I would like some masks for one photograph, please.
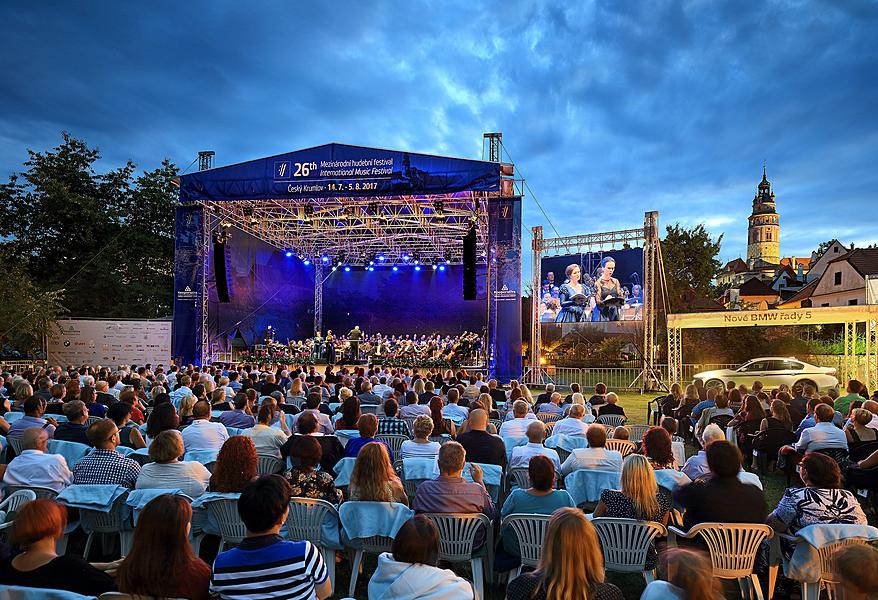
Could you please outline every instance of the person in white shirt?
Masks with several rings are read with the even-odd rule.
[[[320,412],[319,408],[322,398],[320,392],[316,391],[312,391],[307,396],[304,410],[300,413],[294,416],[294,426],[301,414],[310,413],[314,415],[320,427],[320,433],[327,435],[333,435],[335,431],[328,415]]]
[[[543,445],[543,440],[545,439],[546,427],[542,421],[537,420],[532,422],[528,425],[527,432],[528,442],[525,446],[521,446],[513,448],[509,464],[509,468],[527,468],[532,457],[538,455],[543,455],[549,458],[553,463],[556,471],[560,469],[561,464],[557,451],[553,449],[547,448]]]
[[[450,388],[447,393],[448,403],[442,411],[443,417],[450,419],[457,425],[460,425],[468,416],[469,412],[468,408],[459,406],[459,391],[454,388]]]
[[[373,393],[381,397],[386,401],[393,392],[393,388],[386,383],[387,379],[382,376],[380,380],[376,377],[372,377],[372,382],[373,386],[372,391]]]
[[[526,436],[528,425],[536,418],[531,414],[529,419],[528,414],[529,404],[525,401],[520,399],[513,402],[512,412],[513,418],[504,422],[500,428],[499,435],[502,437],[519,437]]]
[[[421,415],[416,418],[412,427],[414,435],[414,440],[404,440],[400,448],[400,458],[438,458],[439,450],[441,446],[439,442],[428,440],[433,430],[433,422],[431,417],[426,415]]]
[[[564,411],[560,405],[561,399],[561,394],[557,392],[553,392],[550,397],[548,402],[540,404],[538,408],[540,413],[547,413],[557,415],[563,415]]]
[[[160,433],[153,441],[149,448],[149,457],[153,461],[142,466],[135,485],[135,489],[179,489],[187,496],[195,498],[205,493],[212,473],[202,464],[194,461],[179,461],[184,452],[183,440],[178,430],[167,430]]]
[[[182,436],[186,452],[197,451],[218,451],[229,437],[226,427],[221,423],[214,423],[210,421],[211,413],[211,406],[205,401],[197,401],[193,408],[193,422],[183,430]]]
[[[268,401],[264,401],[258,412],[257,419],[257,423],[254,427],[244,430],[242,435],[251,438],[256,448],[257,455],[281,457],[281,447],[288,441],[288,436],[281,430],[270,425],[275,415],[275,407],[274,403]]]
[[[835,426],[832,421],[835,415],[834,409],[826,404],[820,404],[815,410],[815,417],[816,423],[814,427],[804,429],[799,440],[794,446],[796,452],[802,454],[806,452],[824,449],[848,449],[848,443],[844,431]]]
[[[706,449],[709,444],[715,441],[725,439],[725,435],[721,428],[715,424],[708,424],[705,428],[702,437],[704,448],[688,459],[682,469],[682,472],[688,476],[693,481],[700,476],[711,473],[707,463]]]
[[[48,434],[42,427],[29,427],[21,435],[22,450],[21,454],[12,460],[7,467],[2,482],[11,486],[33,486],[49,488],[59,493],[66,487],[73,483],[73,476],[63,456],[56,454],[47,454]]]
[[[621,471],[623,460],[620,452],[605,449],[607,437],[606,429],[601,424],[591,424],[588,429],[586,436],[589,446],[588,448],[578,448],[573,451],[561,466],[561,473],[565,476],[576,469],[589,469],[609,471]]]
[[[568,417],[557,421],[552,431],[552,435],[560,435],[585,436],[589,425],[584,421],[585,413],[585,407],[581,404],[575,404],[571,406]],[[595,418],[592,415],[592,420]]]
[[[179,410],[181,399],[193,393],[189,386],[191,382],[191,378],[187,375],[181,375],[178,381],[181,387],[175,390],[170,394],[172,402],[177,410]]]

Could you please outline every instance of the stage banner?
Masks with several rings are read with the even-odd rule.
[[[522,371],[521,279],[521,197],[492,199],[488,200],[489,236],[489,296],[488,340],[489,376],[503,383],[520,378]]]
[[[363,197],[440,194],[470,191],[498,191],[500,187],[499,163],[471,160],[338,144],[333,143],[293,152],[188,174],[181,176],[180,197],[182,202],[209,200],[220,201],[331,197]]]
[[[172,357],[181,359],[182,364],[201,364],[201,337],[202,321],[200,317],[201,302],[205,300],[202,289],[204,261],[207,257],[201,256],[200,243],[202,232],[203,208],[195,205],[181,205],[176,208],[175,226],[176,234],[174,265],[174,296]]]
[[[141,366],[147,364],[155,366],[159,364],[168,365],[171,357],[171,322],[146,320],[103,320],[66,319],[58,321],[58,327],[48,338],[48,364],[78,367],[82,365],[116,367],[120,364]]]

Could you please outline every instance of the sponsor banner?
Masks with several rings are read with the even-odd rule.
[[[521,295],[521,198],[491,199],[488,204],[490,260],[489,271],[490,308],[489,312],[488,339],[489,376],[504,383],[521,377],[522,364]]]
[[[96,365],[114,367],[121,364],[131,365],[160,364],[168,365],[171,357],[171,333],[172,325],[171,321],[123,320],[83,320],[70,319],[58,321],[58,329],[48,339],[48,364],[65,366]]]
[[[202,275],[204,257],[200,256],[199,244],[202,227],[203,208],[196,206],[177,206],[175,219],[176,237],[174,263],[174,301],[173,324],[173,357],[182,357],[182,364],[200,364],[201,353],[200,332],[201,327],[200,310]]]
[[[723,311],[703,313],[668,314],[668,326],[681,329],[694,328],[763,326],[804,325],[829,324],[854,321],[861,321],[878,318],[878,306],[844,306],[840,307],[830,307],[786,309],[759,311]]]

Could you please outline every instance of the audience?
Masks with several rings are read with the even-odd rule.
[[[606,404],[602,405],[598,410],[598,416],[615,415],[626,416],[623,408],[617,404],[618,400],[618,396],[612,392],[606,393]]]
[[[368,589],[368,597],[401,600],[470,600],[474,597],[471,584],[450,570],[438,568],[440,535],[436,524],[430,519],[421,515],[416,515],[402,526],[395,536],[391,551],[379,554],[377,567],[369,582]]]
[[[290,456],[294,465],[290,470],[285,472],[284,476],[290,485],[293,497],[299,497],[324,500],[336,505],[342,502],[342,492],[335,487],[334,478],[327,470],[317,470],[317,466],[321,463],[323,452],[318,438],[308,435],[297,436],[298,442],[291,450]]]
[[[288,436],[280,429],[270,426],[276,415],[274,402],[264,401],[257,414],[257,422],[254,427],[243,430],[242,435],[250,438],[256,449],[257,455],[270,456],[281,458],[281,448],[288,442]]]
[[[529,600],[537,598],[548,600],[625,600],[617,586],[604,582],[605,576],[603,556],[595,529],[582,511],[576,508],[561,508],[554,512],[549,522],[541,556],[536,570],[520,575],[508,584],[506,594],[507,600]]]
[[[665,578],[650,582],[639,600],[725,600],[722,591],[722,580],[713,576],[713,570],[709,557],[703,553],[684,548],[669,548],[660,557],[660,574]]]
[[[665,428],[657,426],[651,426],[644,432],[641,443],[641,453],[645,455],[650,465],[656,470],[663,469],[679,469],[673,453],[671,436]]]
[[[345,446],[344,457],[356,457],[361,449],[366,445],[373,442],[376,442],[386,447],[391,463],[394,459],[393,453],[389,447],[385,442],[375,439],[378,427],[378,418],[373,414],[363,414],[358,421],[357,426],[359,437],[351,438]]]
[[[568,416],[556,422],[552,430],[552,435],[561,435],[584,436],[588,428],[588,424],[584,418],[586,415],[586,407],[581,404],[575,403],[569,406]],[[589,414],[592,422],[595,418]]]
[[[348,388],[344,387],[340,393],[346,395],[346,399],[342,400],[341,411],[341,417],[335,423],[335,429],[340,430],[356,430],[358,421],[361,415],[360,410],[360,403],[357,397],[350,396],[351,392]]]
[[[198,401],[193,408],[194,421],[181,432],[186,452],[201,451],[218,451],[229,437],[226,426],[221,423],[211,422],[211,406],[206,402]]]
[[[519,399],[512,404],[511,419],[507,415],[507,420],[501,425],[499,433],[500,437],[522,437],[526,436],[527,427],[531,421],[535,419],[535,416],[529,412],[529,406],[526,401]]]
[[[607,433],[603,425],[597,424],[591,424],[586,433],[586,438],[588,442],[588,448],[577,448],[573,450],[561,466],[560,472],[565,476],[577,469],[589,469],[609,471],[621,471],[623,464],[621,452],[606,449]]]
[[[32,427],[37,427],[45,430],[48,438],[52,438],[54,433],[57,422],[53,419],[44,419],[43,416],[45,412],[46,405],[46,401],[37,396],[33,395],[24,400],[23,407],[25,416],[19,418],[11,423],[6,434],[6,438],[20,438],[25,430]]]
[[[182,438],[179,431],[169,430],[161,433],[153,440],[149,448],[149,457],[153,461],[142,466],[136,484],[136,489],[179,489],[190,498],[195,498],[205,493],[211,476],[210,472],[200,463],[193,461],[179,461],[185,452]]]
[[[710,472],[707,462],[706,449],[711,443],[726,439],[725,435],[721,428],[715,424],[709,424],[705,429],[702,435],[703,443],[703,448],[688,459],[682,469],[683,473],[693,480]]]
[[[836,551],[834,559],[842,593],[845,600],[873,600],[878,594],[878,549],[864,544],[851,544],[843,547]]]
[[[239,428],[244,429],[252,427],[256,424],[256,420],[252,414],[252,402],[246,393],[234,395],[234,409],[225,411],[219,416],[219,423],[226,427]]]
[[[90,445],[94,446],[94,450],[77,461],[72,470],[74,484],[89,484],[120,485],[133,490],[140,473],[140,465],[135,461],[121,455],[116,449],[119,444],[119,437],[120,431],[114,422],[109,419],[101,419],[90,426],[87,431]]]
[[[878,437],[878,431],[873,427],[869,426],[873,418],[873,414],[868,410],[861,408],[856,408],[851,411],[851,419],[844,429],[850,451],[856,446],[864,443],[877,441]]]
[[[554,391],[550,396],[547,402],[546,402],[538,406],[538,412],[560,416],[564,414],[564,409],[560,406],[562,398],[560,393]]]
[[[379,420],[378,431],[378,435],[401,435],[407,437],[409,436],[409,429],[407,423],[403,420],[397,417],[399,407],[398,403],[395,399],[391,398],[383,402],[384,416]]]
[[[251,439],[242,435],[232,436],[224,443],[219,452],[211,475],[209,479],[208,490],[212,492],[225,493],[240,493],[248,482],[254,479],[257,475],[257,456],[255,447]]]
[[[131,413],[131,407],[124,403],[116,402],[108,407],[107,412],[107,417],[113,421],[119,430],[119,446],[137,449],[146,448],[146,443],[142,434],[135,424],[129,421]]]
[[[455,387],[448,390],[447,397],[448,403],[442,410],[442,416],[456,423],[462,423],[467,417],[469,413],[469,409],[459,405],[460,393]],[[431,410],[432,410],[433,402],[433,398],[430,399]],[[429,385],[433,385],[431,381]]]
[[[440,396],[435,396],[429,400],[430,414],[434,424],[433,437],[444,436],[449,436],[453,438],[456,436],[456,426],[454,422],[451,418],[444,416],[443,411],[443,402]],[[460,410],[469,410],[462,408]]]
[[[546,426],[542,421],[537,420],[530,422],[527,431],[528,444],[513,448],[509,463],[509,468],[526,468],[529,464],[532,457],[538,455],[542,455],[548,457],[552,462],[556,470],[560,470],[560,461],[559,456],[556,450],[544,447],[543,442],[546,436]],[[469,460],[473,461],[472,456]]]
[[[305,437],[313,438],[321,448],[320,469],[330,473],[334,473],[334,467],[344,455],[344,449],[336,435],[327,436],[317,431],[318,423],[314,415],[305,413],[296,422],[298,434],[289,437],[280,450],[283,457],[292,456],[297,452],[297,447]]]
[[[194,600],[209,600],[210,567],[192,551],[188,536],[192,511],[189,501],[181,496],[162,494],[150,501],[140,512],[131,548],[118,567],[116,577],[119,591],[128,594],[164,598],[186,598]]]
[[[373,441],[362,447],[359,452],[350,479],[349,494],[350,500],[357,501],[396,502],[408,504],[408,499],[402,484],[393,467],[387,447],[383,443]]]
[[[655,521],[666,525],[671,507],[671,498],[659,490],[652,466],[644,456],[636,454],[625,457],[621,474],[621,491],[606,489],[601,494],[600,500],[594,512],[594,517],[608,517]]]
[[[239,515],[247,530],[246,538],[236,547],[220,553],[213,563],[210,592],[219,598],[231,600],[258,594],[262,597],[268,596],[301,599],[316,598],[323,600],[331,595],[331,586],[326,565],[318,548],[308,541],[286,541],[278,534],[285,523],[291,495],[290,485],[280,475],[265,475],[251,482],[245,487],[237,504]],[[279,594],[271,594],[273,589]]]
[[[179,418],[173,405],[169,403],[165,403],[154,407],[147,420],[146,433],[146,439],[148,444],[164,431],[174,431],[178,429],[179,425]]]
[[[440,446],[439,442],[433,441],[429,439],[433,430],[433,419],[426,415],[420,415],[415,419],[412,427],[414,438],[410,440],[403,441],[400,450],[400,459],[413,458],[417,457],[434,458],[438,457]]]
[[[47,454],[48,441],[49,437],[47,429],[40,427],[28,427],[21,435],[22,452],[8,464],[2,479],[3,483],[9,486],[42,487],[59,492],[73,483],[73,476],[64,457],[57,454]]]
[[[80,443],[86,445],[90,445],[89,441],[86,435],[86,423],[89,416],[89,412],[84,402],[80,400],[73,400],[63,404],[63,414],[67,417],[68,421],[59,423],[54,432],[53,439],[58,440]]]

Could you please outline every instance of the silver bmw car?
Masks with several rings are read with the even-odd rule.
[[[772,389],[784,384],[790,387],[796,384],[812,384],[819,390],[824,390],[838,386],[837,372],[835,368],[816,366],[799,360],[794,357],[763,357],[750,360],[736,369],[724,369],[701,372],[694,375],[694,380],[701,380],[707,388],[725,386],[729,381],[733,381],[736,385],[744,384],[750,387],[754,381],[761,381],[765,388]]]

